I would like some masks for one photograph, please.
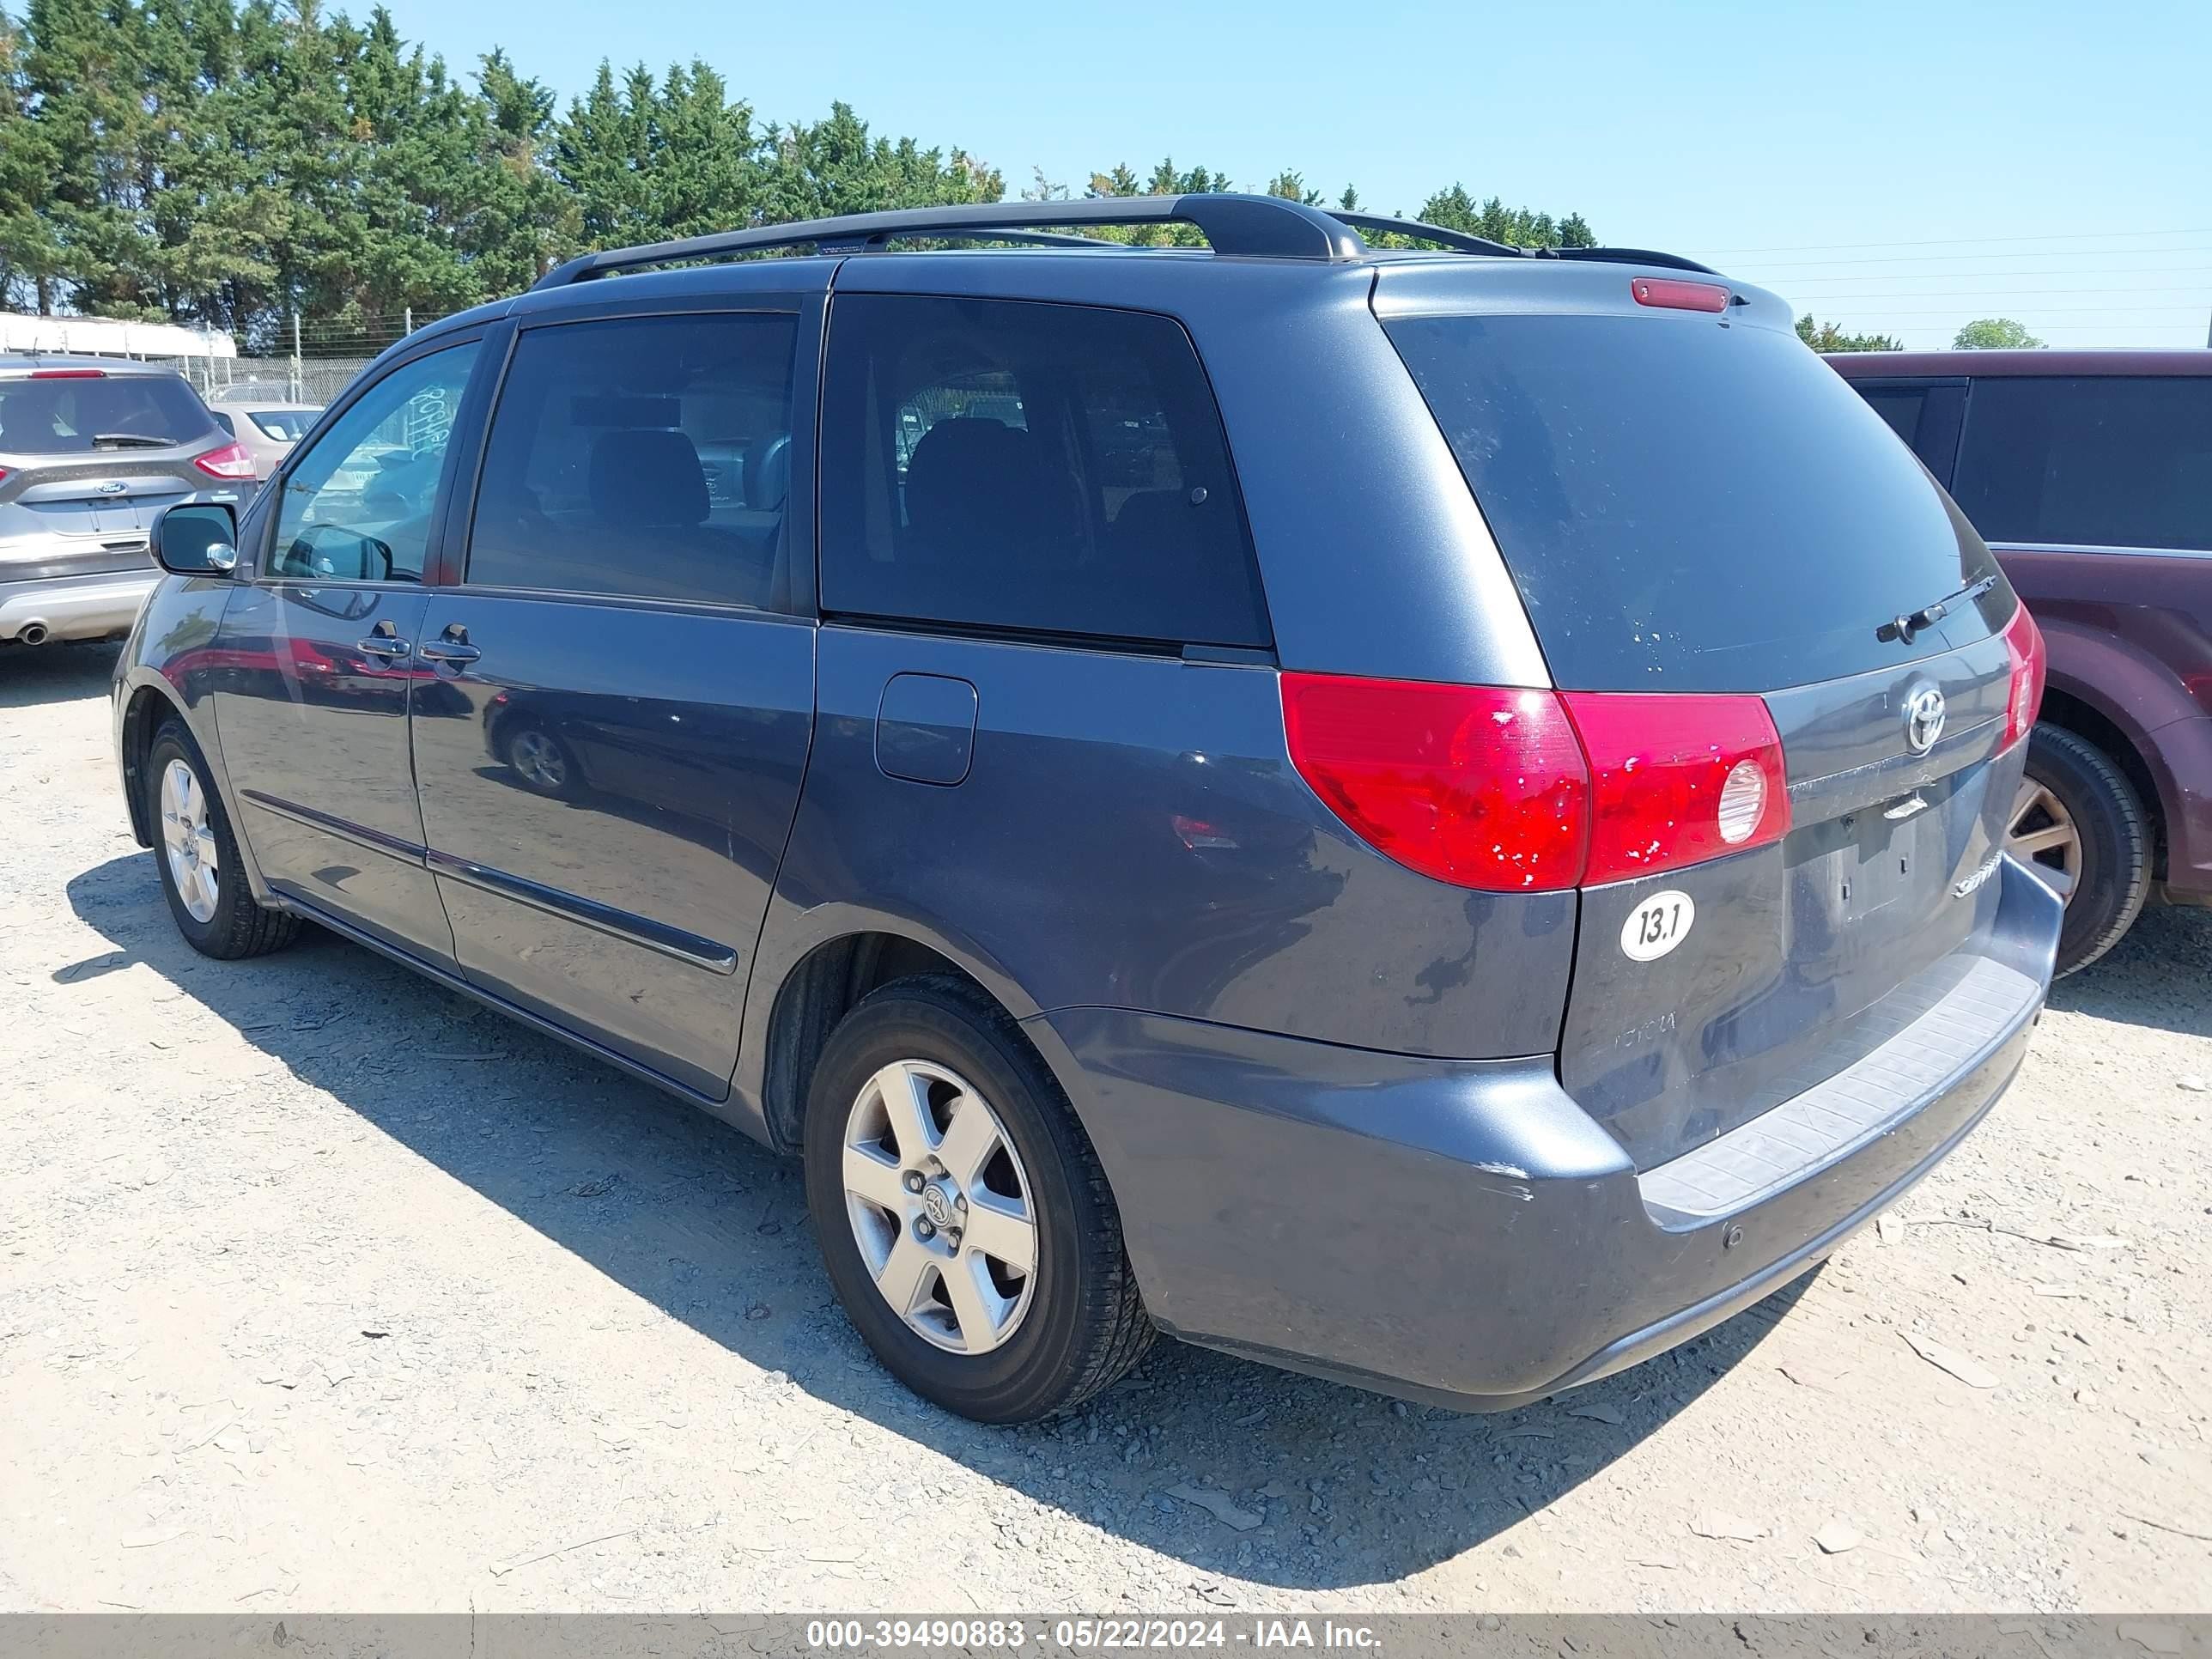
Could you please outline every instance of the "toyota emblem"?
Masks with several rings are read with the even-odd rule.
[[[1927,684],[1911,694],[1905,703],[1905,736],[1910,752],[1922,755],[1929,750],[1942,736],[1947,718],[1946,700],[1939,688]]]
[[[99,493],[110,495],[123,494],[129,486],[123,481],[117,480],[106,482],[100,486]]]

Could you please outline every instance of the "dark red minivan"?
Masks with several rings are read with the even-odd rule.
[[[2047,878],[2069,905],[2057,963],[2063,973],[2093,963],[2124,933],[2146,901],[2212,906],[2212,350],[2033,350],[1849,353],[1828,359],[1907,442],[1983,534],[2041,626],[2049,648],[2049,684],[2011,824],[2010,849]]]

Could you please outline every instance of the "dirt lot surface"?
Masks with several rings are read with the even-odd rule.
[[[2018,1085],[1958,1156],[1820,1273],[1672,1356],[1553,1402],[1492,1419],[1437,1413],[1168,1345],[1085,1415],[1019,1432],[978,1429],[921,1404],[877,1371],[830,1298],[793,1169],[720,1124],[326,934],[260,963],[204,962],[179,939],[125,819],[109,750],[106,650],[0,655],[0,1608],[1184,1611],[1218,1608],[2201,1610],[2212,1605],[2212,914],[2153,914],[2106,963],[2061,987]]]

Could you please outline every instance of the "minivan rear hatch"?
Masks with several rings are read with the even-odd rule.
[[[1673,868],[1614,867],[1585,884],[1559,1065],[1563,1085],[1647,1170],[1703,1144],[1863,1059],[1968,977],[1994,919],[1997,851],[2021,760],[2007,731],[2016,651],[2003,636],[2017,604],[1986,547],[1881,419],[1796,337],[1778,301],[1723,282],[1597,264],[1487,279],[1468,261],[1468,281],[1437,262],[1381,273],[1375,308],[1448,441],[1516,586],[1558,690],[1601,714],[1617,706],[1631,769],[1652,705],[1605,699],[1662,694],[1691,712],[1761,702],[1780,740],[1789,808],[1786,832]]]

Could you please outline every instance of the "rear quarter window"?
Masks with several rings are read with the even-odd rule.
[[[1218,410],[1194,349],[1178,323],[1162,316],[1087,307],[896,295],[844,295],[833,305],[825,376],[820,583],[823,609],[846,614],[1055,635],[1259,647],[1270,641],[1249,535]]]
[[[1802,342],[1773,330],[1676,314],[1413,317],[1384,325],[1444,433],[1512,574],[1557,684],[1576,690],[1760,691],[1866,672],[1984,637],[2008,617],[2014,601],[2004,583],[1908,647],[1876,637],[1882,624],[1997,573],[1990,553],[1880,415]]]
[[[1959,504],[1984,536],[1999,542],[2212,550],[2212,378],[1989,377],[1973,382],[1954,485]]]

